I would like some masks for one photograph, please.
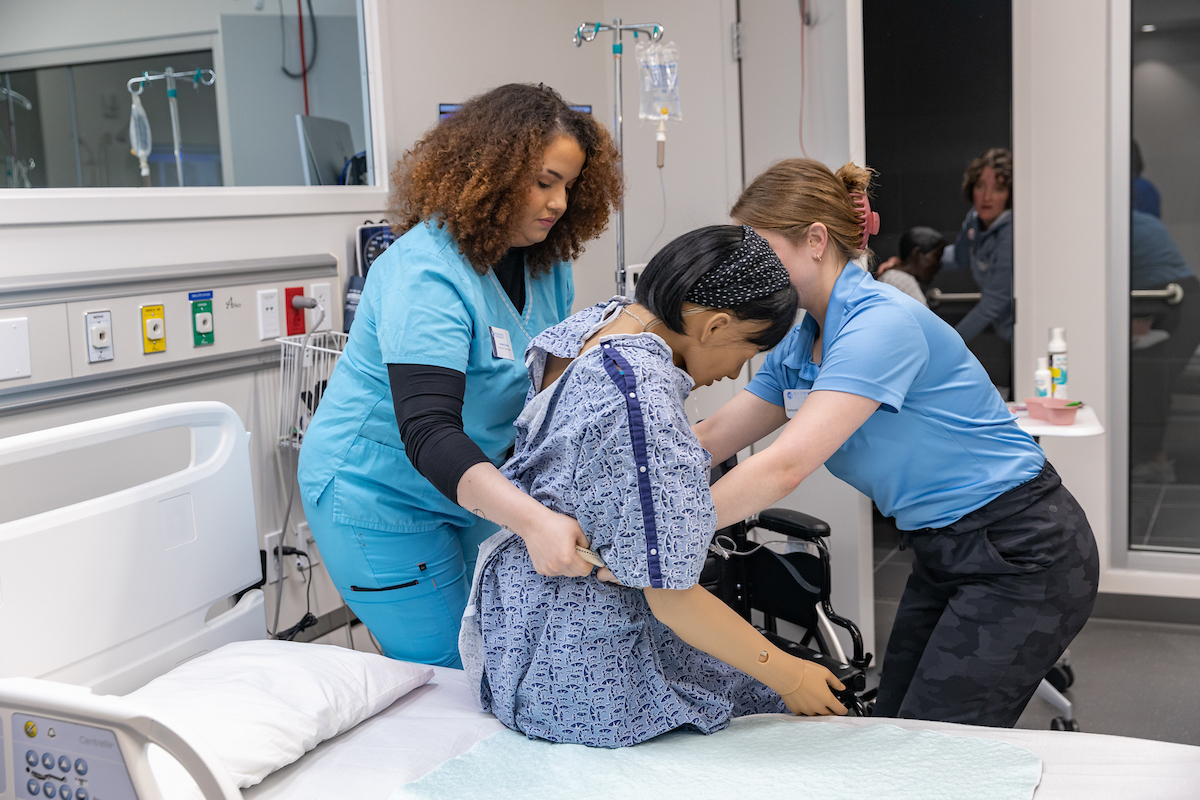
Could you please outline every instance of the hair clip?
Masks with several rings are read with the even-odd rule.
[[[878,234],[880,227],[880,218],[878,213],[871,210],[869,199],[864,192],[851,192],[850,195],[862,217],[861,225],[863,232],[861,244],[861,249],[866,249],[870,235]]]

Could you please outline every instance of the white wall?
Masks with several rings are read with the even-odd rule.
[[[807,4],[811,22],[803,32],[805,57],[801,63],[801,20],[798,3],[781,0],[742,0],[743,102],[745,121],[746,183],[772,163],[785,158],[811,157],[836,169],[850,159],[851,146],[847,19],[847,0],[812,0]]]
[[[1127,434],[1128,260],[1129,0],[1060,0],[1054,3],[1014,0],[1014,180],[1025,189],[1014,209],[1014,293],[1018,308],[1014,346],[1017,397],[1030,394],[1036,355],[1044,354],[1049,327],[1067,326],[1070,347],[1072,395],[1094,406],[1108,433],[1085,439],[1042,439],[1044,450],[1086,512],[1099,543],[1102,561],[1101,592],[1200,597],[1200,565],[1195,558],[1127,551],[1125,450]],[[1064,194],[1064,175],[1071,189]]]

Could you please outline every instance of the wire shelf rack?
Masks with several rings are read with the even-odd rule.
[[[312,333],[306,347],[304,334],[277,338],[281,346],[278,444],[283,447],[300,448],[307,428],[318,406],[338,359],[344,349],[348,336],[341,332],[323,331]],[[295,386],[300,386],[298,393],[292,393]]]

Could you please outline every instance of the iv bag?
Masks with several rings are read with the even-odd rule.
[[[639,70],[640,103],[639,118],[646,120],[673,120],[678,121],[682,119],[678,90],[678,66],[677,62],[678,48],[674,42],[663,43],[646,41],[636,44],[636,54]]]
[[[150,125],[138,94],[132,94],[132,109],[129,130],[131,153],[139,159],[141,175],[145,177],[149,177],[148,157],[152,148],[152,141]]]

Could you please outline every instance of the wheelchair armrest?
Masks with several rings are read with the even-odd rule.
[[[789,509],[779,508],[771,508],[763,511],[758,515],[755,526],[804,540],[811,540],[828,537],[830,533],[830,526],[826,522],[811,515]]]

